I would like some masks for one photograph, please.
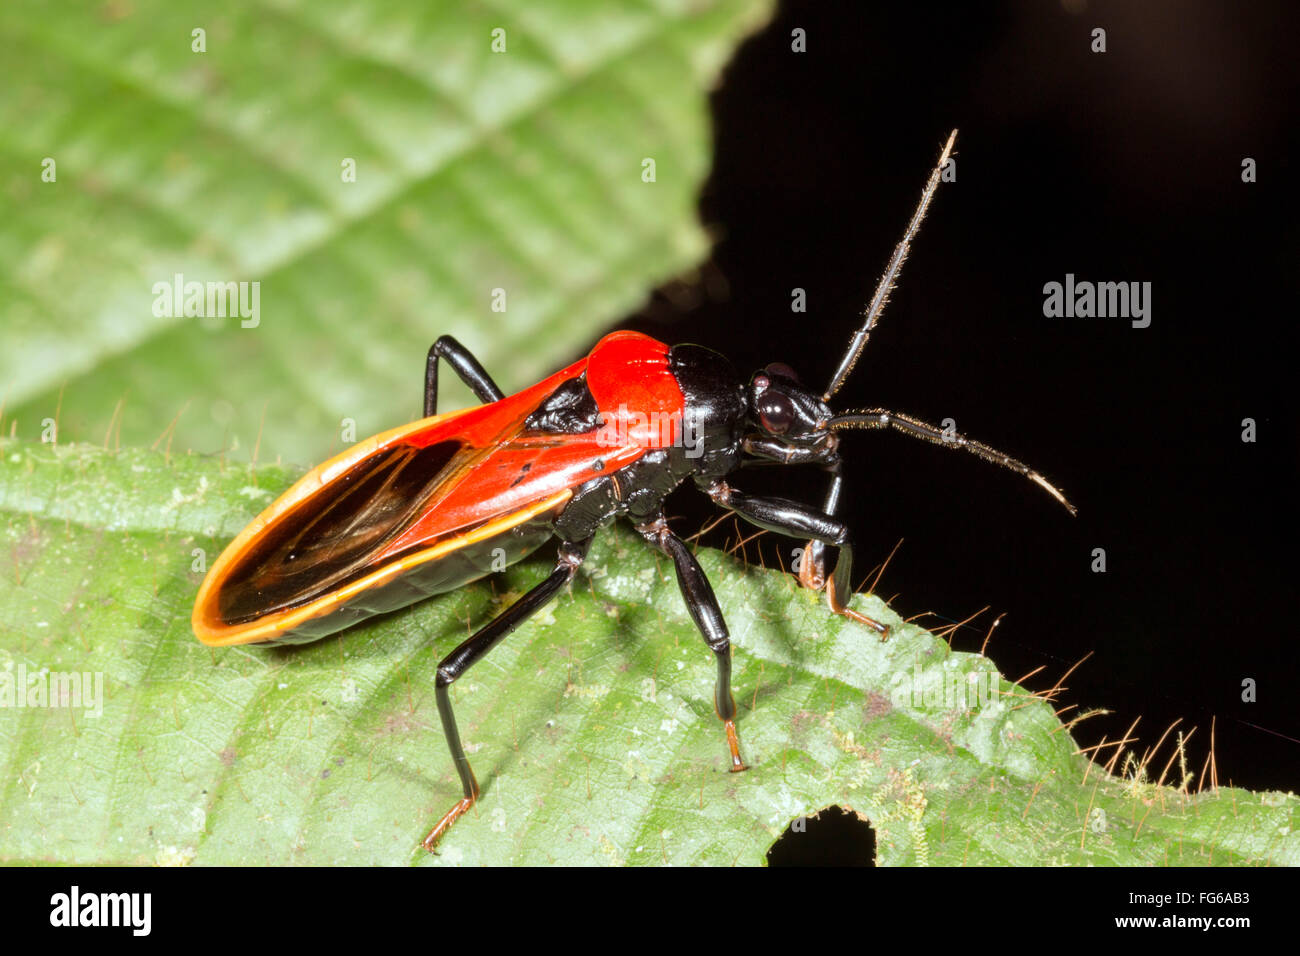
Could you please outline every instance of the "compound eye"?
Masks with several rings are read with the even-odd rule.
[[[767,365],[765,370],[768,375],[775,377],[784,378],[792,382],[799,383],[799,378],[793,368],[786,364],[777,362]]]
[[[761,426],[771,434],[779,435],[785,433],[789,429],[795,418],[795,410],[793,404],[785,394],[777,391],[773,391],[765,394],[759,399],[758,410]]]

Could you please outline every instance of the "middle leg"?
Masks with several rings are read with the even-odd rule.
[[[737,772],[747,769],[740,755],[735,722],[737,712],[730,685],[731,673],[731,648],[728,629],[709,581],[686,544],[669,529],[666,519],[661,514],[650,521],[636,526],[638,531],[650,544],[673,560],[680,588],[688,610],[707,645],[715,654],[718,672],[715,688],[715,711],[724,722],[732,764],[730,771]]]

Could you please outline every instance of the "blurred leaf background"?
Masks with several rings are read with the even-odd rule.
[[[0,58],[7,66],[0,111],[0,381],[4,433],[35,440],[45,419],[57,419],[60,440],[151,445],[167,428],[173,449],[277,459],[310,464],[341,447],[341,421],[354,420],[358,438],[419,416],[424,353],[439,334],[453,333],[472,349],[508,393],[581,353],[598,334],[638,307],[654,285],[700,263],[709,245],[696,214],[696,197],[712,155],[706,93],[739,39],[766,19],[770,4],[748,0],[562,0],[478,3],[234,2],[220,5],[138,0],[49,4],[20,0],[0,5]],[[188,282],[259,282],[259,325],[245,329],[238,318],[156,316],[154,286],[179,274]],[[469,392],[448,382],[443,408],[469,402]],[[506,312],[492,312],[494,289],[505,290]],[[646,158],[655,160],[655,182],[641,179]],[[41,179],[45,160],[53,160],[54,182]],[[355,164],[355,182],[343,181],[347,161]]]

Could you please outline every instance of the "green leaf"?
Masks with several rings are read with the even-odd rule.
[[[48,4],[12,0],[0,5],[0,57],[7,77],[0,95],[0,189],[6,200],[0,241],[0,405],[21,437],[36,439],[46,419],[57,420],[61,439],[150,445],[178,415],[170,446],[308,463],[337,450],[342,420],[352,419],[360,437],[409,420],[418,413],[425,352],[439,334],[454,333],[506,387],[534,381],[581,353],[599,331],[639,306],[651,286],[697,265],[709,247],[694,206],[711,154],[706,90],[740,37],[766,17],[772,4],[750,0],[519,0],[478,4],[416,0],[361,5],[337,0],[236,0],[218,5],[159,0]],[[170,284],[178,273],[187,282],[258,282],[258,325],[244,329],[240,319],[156,315],[156,283]],[[451,406],[469,395],[456,383],[443,392]],[[644,158],[656,160],[656,182],[641,181]],[[506,313],[491,310],[496,288],[506,291]],[[495,29],[505,30],[506,52],[492,52]],[[206,52],[193,51],[193,30],[204,29]],[[343,182],[344,161],[355,160],[356,182]],[[45,159],[54,160],[55,182],[41,180]]]
[[[714,664],[683,608],[671,568],[627,531],[605,531],[570,592],[521,628],[455,685],[456,711],[484,792],[478,807],[455,825],[434,857],[414,848],[429,827],[460,795],[432,698],[436,663],[458,641],[548,572],[544,559],[306,647],[207,649],[192,638],[188,617],[202,573],[193,570],[196,548],[208,559],[295,477],[279,467],[250,468],[210,457],[0,442],[0,656],[0,758],[0,861],[78,863],[756,864],[791,821],[835,804],[853,808],[876,827],[881,864],[1300,864],[1300,801],[1294,795],[1223,789],[1192,795],[1142,778],[1117,778],[1088,763],[1047,703],[997,675],[992,663],[902,622],[875,598],[857,597],[858,607],[895,628],[889,643],[836,616],[786,574],[744,567],[717,552],[700,552],[735,638],[734,674],[746,773],[729,774],[723,731],[712,709]],[[102,715],[71,706],[18,707],[11,693],[23,669],[30,689],[73,671],[104,675]],[[944,696],[946,681],[968,674],[993,695]],[[1159,778],[1164,754],[1148,763],[1147,775]]]

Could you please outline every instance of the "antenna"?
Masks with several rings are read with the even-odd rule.
[[[957,133],[955,128],[950,134],[935,167],[931,173],[902,239],[897,245],[865,311],[865,323],[855,333],[822,399],[826,403],[838,392],[853,369],[868,341],[870,334],[882,313],[910,250],[910,243],[915,237],[939,184],[943,168],[951,153]]]
[[[883,409],[850,410],[830,418],[829,427],[834,430],[850,428],[871,429],[891,428],[913,437],[932,442],[943,447],[967,451],[987,461],[1017,472],[1041,487],[1073,515],[1077,515],[1077,508],[1069,502],[1061,491],[1032,468],[1002,452],[982,443],[953,432],[949,432],[910,416]]]

